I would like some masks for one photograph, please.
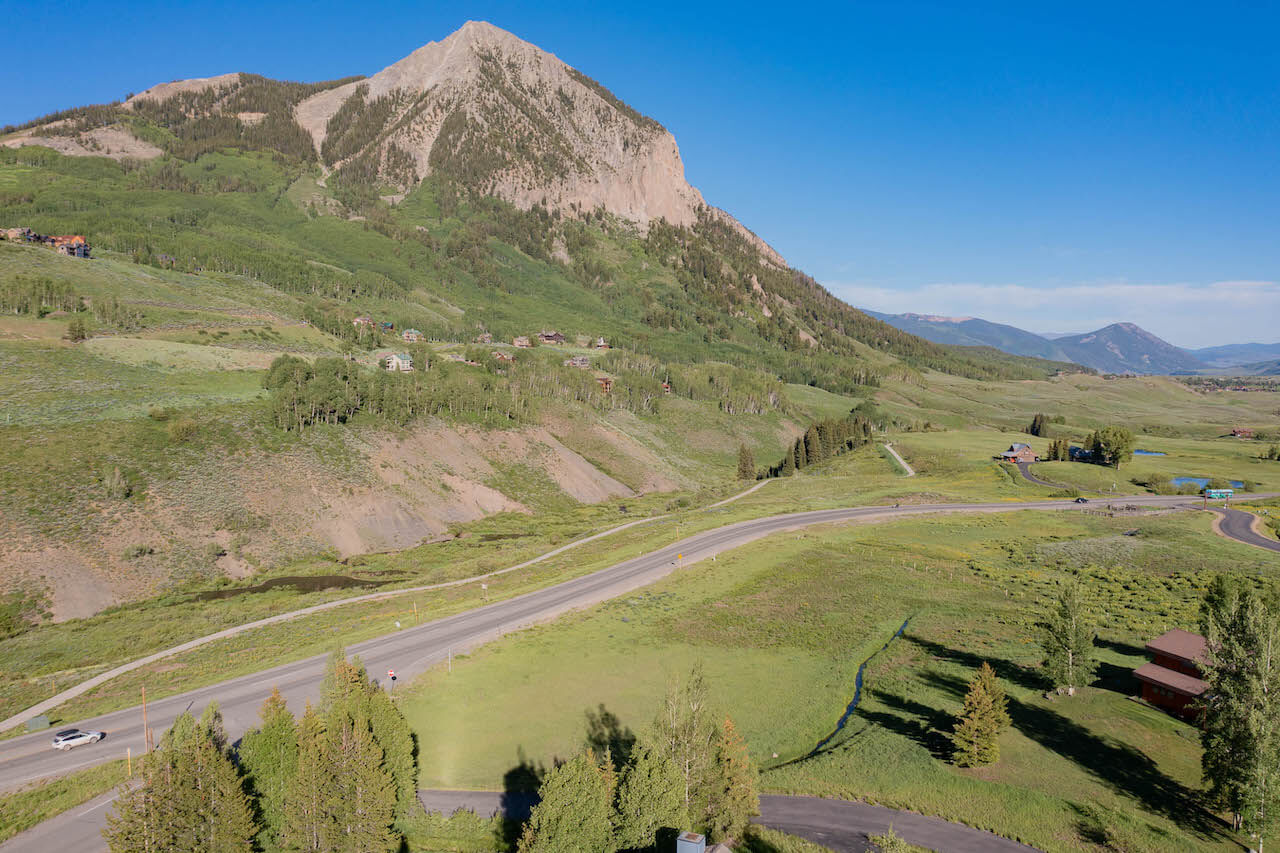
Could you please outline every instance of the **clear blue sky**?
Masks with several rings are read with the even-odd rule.
[[[676,3],[219,3],[200,6],[142,1],[128,4],[59,4],[60,12],[8,17],[0,36],[7,83],[0,92],[0,124],[18,122],[60,108],[122,97],[159,81],[236,71],[309,81],[375,71],[474,18],[488,20],[560,56],[675,132],[691,183],[778,248],[791,261],[855,304],[885,310],[977,315],[1042,331],[1083,331],[1113,320],[1132,320],[1183,346],[1280,337],[1280,12],[1273,4],[1133,3],[1078,4],[859,2],[825,6]]]

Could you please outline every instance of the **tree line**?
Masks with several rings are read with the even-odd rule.
[[[851,413],[845,417],[825,419],[811,424],[802,435],[796,438],[792,445],[777,462],[757,476],[763,479],[792,475],[797,471],[870,443],[873,427],[870,420],[862,415]],[[740,469],[743,461],[740,455],[739,463]]]

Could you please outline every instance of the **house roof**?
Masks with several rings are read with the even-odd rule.
[[[1009,452],[1014,452],[1022,450],[1027,450],[1031,449],[1029,444],[1023,443],[1014,443],[1009,447]]]
[[[1166,655],[1193,665],[1198,665],[1204,661],[1206,650],[1206,641],[1204,636],[1180,629],[1173,629],[1147,643],[1145,648],[1154,653]]]
[[[1205,681],[1199,678],[1174,671],[1154,663],[1149,662],[1134,670],[1134,676],[1141,681],[1153,684],[1190,697],[1199,697],[1206,689],[1207,685]]]

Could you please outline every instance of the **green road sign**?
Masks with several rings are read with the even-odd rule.
[[[1209,489],[1205,491],[1206,498],[1215,499],[1225,499],[1230,497],[1234,494],[1234,490],[1230,489]]]

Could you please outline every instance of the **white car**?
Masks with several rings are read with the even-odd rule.
[[[100,731],[88,731],[76,729],[68,729],[56,733],[52,742],[53,748],[65,751],[80,745],[90,743],[95,743],[105,737],[105,733]]]

